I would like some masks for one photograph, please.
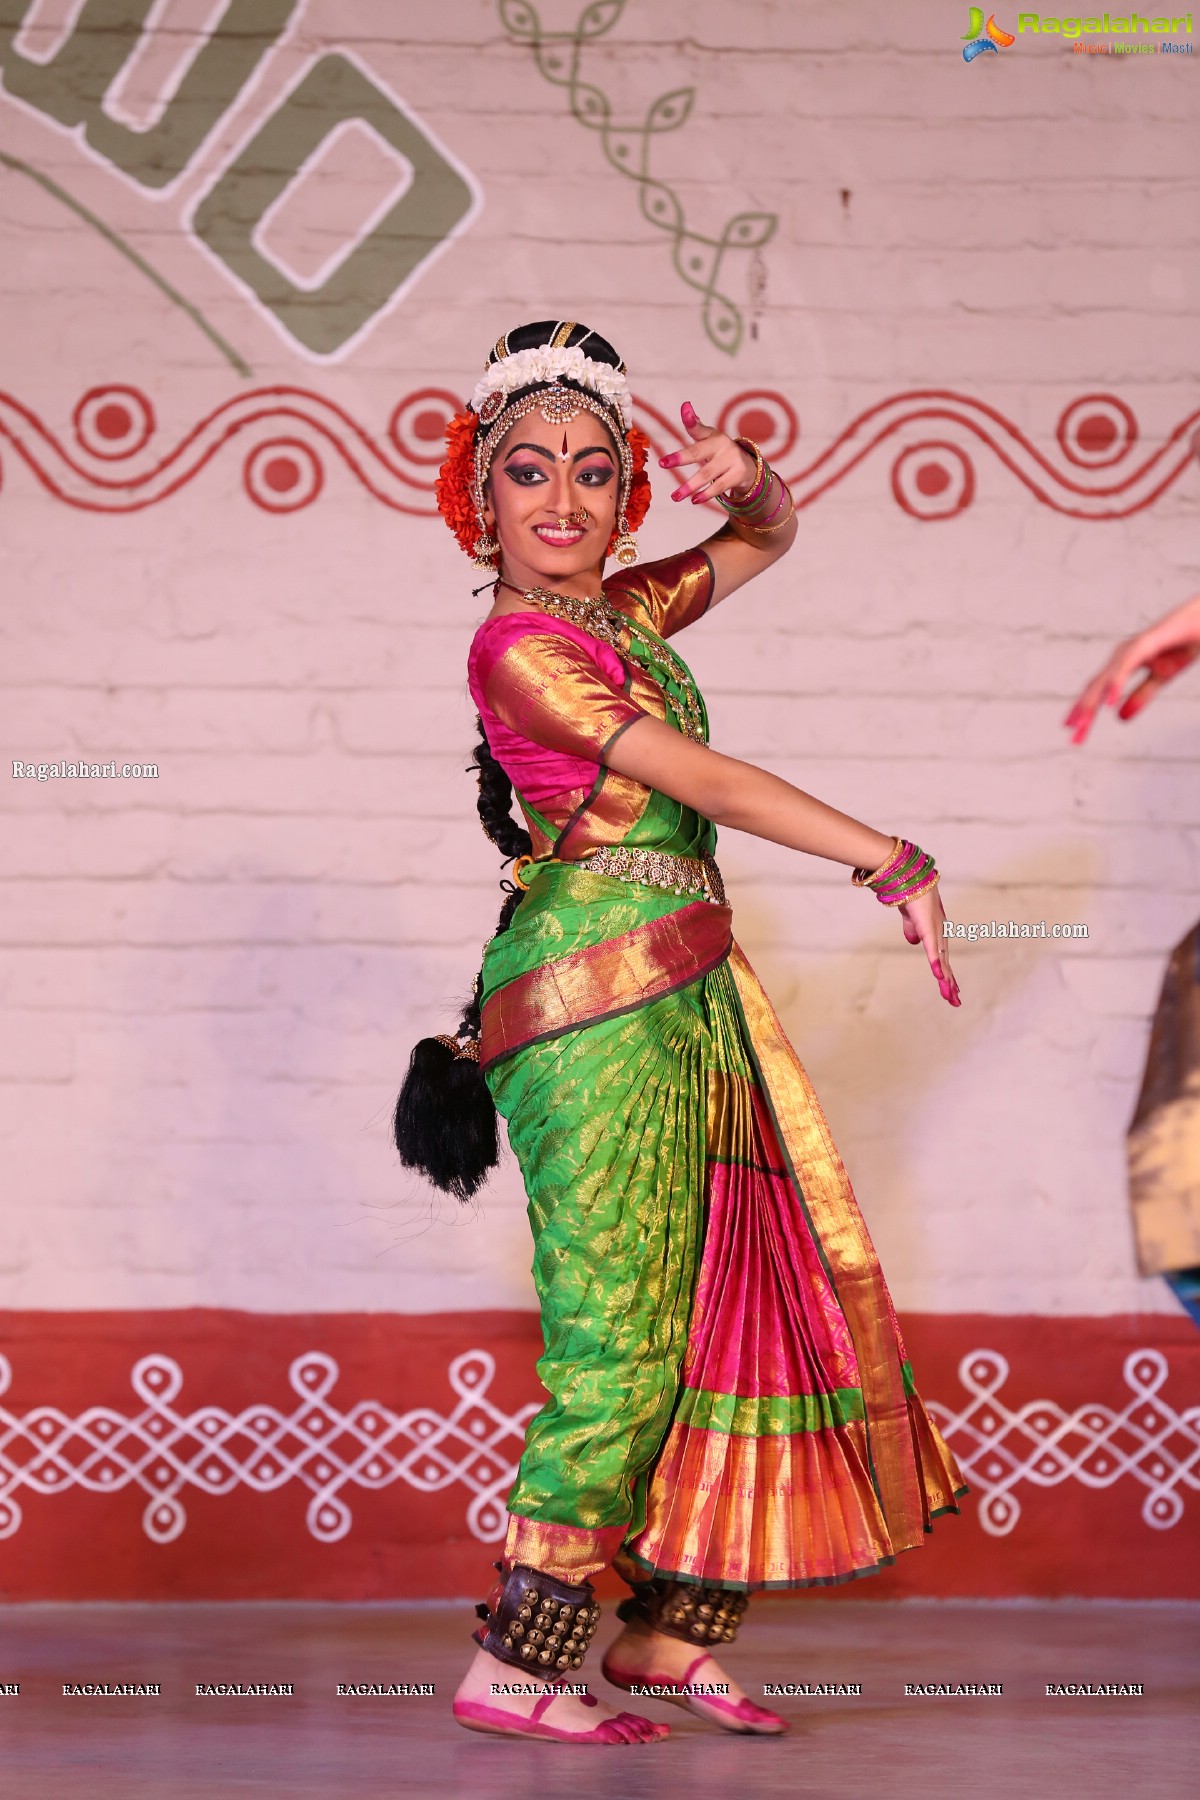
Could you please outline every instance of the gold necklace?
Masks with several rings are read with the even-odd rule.
[[[574,624],[619,651],[624,649],[623,632],[642,646],[669,709],[681,732],[701,743],[706,742],[703,718],[692,680],[685,666],[659,639],[613,608],[603,596],[582,599],[539,587],[522,590],[501,577],[497,583],[551,614]],[[682,698],[679,702],[664,684],[668,678],[679,688]]]

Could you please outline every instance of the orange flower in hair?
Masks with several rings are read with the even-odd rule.
[[[454,416],[446,426],[447,455],[441,466],[435,488],[438,509],[466,553],[473,557],[479,533],[479,526],[475,507],[471,499],[471,487],[474,477],[474,459],[476,435],[479,422],[476,414],[468,409]]]
[[[629,495],[626,502],[625,512],[629,533],[635,533],[644,521],[651,501],[651,483],[646,473],[649,442],[647,435],[636,426],[631,426],[626,436],[631,451],[633,471]],[[608,547],[611,554],[617,535],[615,531]]]

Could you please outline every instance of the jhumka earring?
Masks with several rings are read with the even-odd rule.
[[[629,529],[623,506],[617,518],[618,532],[614,544],[614,552],[617,562],[623,566],[629,566],[637,560],[638,550],[635,537]]]
[[[497,566],[497,558],[500,547],[498,541],[491,533],[481,512],[477,515],[479,526],[479,534],[476,539],[472,560],[476,568],[494,571]]]

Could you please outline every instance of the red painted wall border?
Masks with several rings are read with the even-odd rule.
[[[74,409],[71,436],[12,393],[0,390],[0,448],[10,448],[51,497],[79,510],[115,514],[139,511],[175,497],[219,455],[241,456],[243,486],[250,501],[273,514],[299,512],[319,499],[328,467],[341,467],[373,500],[401,513],[435,517],[434,486],[447,422],[463,405],[448,389],[421,388],[398,400],[383,433],[363,424],[330,398],[305,387],[280,385],[243,390],[214,407],[167,447],[162,445],[154,406],[147,393],[127,382],[88,389]],[[805,456],[799,418],[787,398],[773,389],[748,389],[734,394],[720,412],[719,428],[754,438],[789,482],[797,509],[808,508],[875,454],[891,458],[890,487],[897,505],[914,520],[927,523],[957,517],[971,506],[979,486],[972,454],[988,453],[1038,504],[1083,521],[1121,519],[1153,506],[1187,472],[1197,452],[1200,407],[1194,405],[1143,449],[1135,413],[1119,396],[1105,392],[1081,393],[1062,410],[1053,430],[1059,454],[1048,456],[1017,422],[978,395],[933,387],[892,393],[856,414],[821,451]],[[657,456],[680,445],[681,428],[656,407],[637,396],[634,411]]]
[[[523,1419],[540,1398],[533,1367],[541,1342],[534,1314],[260,1314],[203,1308],[165,1311],[9,1312],[0,1326],[0,1574],[3,1599],[360,1598],[428,1597],[482,1592],[497,1544],[484,1538],[497,1516]],[[924,1546],[872,1578],[813,1592],[856,1599],[906,1595],[1200,1597],[1200,1335],[1184,1316],[1032,1317],[906,1314],[902,1322],[919,1384],[962,1462],[978,1467],[962,1516],[941,1518]],[[157,1542],[142,1522],[155,1503],[157,1467],[185,1519]],[[207,1446],[215,1439],[225,1452],[224,1487],[205,1491]],[[349,1473],[322,1501],[318,1468]],[[282,1429],[301,1420],[326,1422],[305,1437]],[[173,1365],[183,1379],[172,1401],[161,1400]],[[130,1379],[141,1358],[160,1358],[141,1365],[141,1399]]]

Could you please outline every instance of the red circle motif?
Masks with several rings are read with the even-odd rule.
[[[288,458],[275,457],[265,463],[262,470],[262,479],[266,486],[276,493],[290,492],[300,480],[300,473],[294,461]]]
[[[73,424],[77,442],[84,451],[95,457],[114,461],[132,457],[144,448],[156,429],[155,414],[150,400],[136,388],[121,384],[111,384],[90,389],[82,396],[73,413]]]
[[[736,395],[722,410],[717,421],[717,429],[731,436],[744,436],[757,443],[768,461],[777,466],[791,451],[799,435],[800,423],[794,408],[782,395],[768,390],[749,390]]]
[[[944,440],[931,440],[912,445],[901,452],[894,461],[891,474],[892,491],[898,505],[912,517],[925,522],[934,522],[955,516],[968,508],[974,499],[975,479],[973,464],[960,445]]]
[[[935,462],[925,462],[918,467],[915,476],[915,485],[922,495],[932,497],[944,492],[950,483],[950,476],[944,466]]]
[[[764,409],[750,408],[740,416],[737,422],[739,428],[738,435],[757,441],[773,434],[776,422],[770,413]]]
[[[1105,414],[1093,414],[1081,420],[1078,428],[1077,441],[1081,449],[1093,453],[1102,453],[1110,448],[1117,436],[1117,428],[1112,419]]]
[[[107,440],[118,440],[128,436],[132,422],[128,408],[120,404],[109,402],[99,408],[95,415],[94,424],[99,435]]]
[[[389,421],[387,436],[392,445],[407,461],[425,466],[440,465],[445,455],[445,435],[448,424],[461,409],[462,402],[446,390],[426,388],[409,395],[396,406]]]
[[[317,499],[324,485],[324,472],[320,461],[310,445],[302,439],[289,437],[269,440],[251,450],[243,464],[243,483],[250,498],[264,510],[277,513],[289,513],[299,511]]]
[[[1059,418],[1056,430],[1057,440],[1065,458],[1075,466],[1090,469],[1109,467],[1123,459],[1138,442],[1139,430],[1135,416],[1127,404],[1112,394],[1094,393],[1082,396],[1067,407]]]

